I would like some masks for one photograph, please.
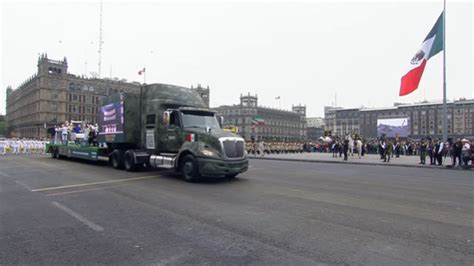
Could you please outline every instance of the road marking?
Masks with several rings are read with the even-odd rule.
[[[30,191],[35,192],[44,191],[61,189],[77,187],[88,186],[94,185],[111,183],[124,182],[138,180],[151,178],[160,177],[157,175],[153,176],[149,176],[139,177],[124,179],[116,180],[112,180],[96,182],[78,184],[62,186],[33,189]]]
[[[63,192],[47,194],[46,196],[56,196],[70,194],[85,192],[99,190],[103,190],[109,188],[114,188],[123,186],[125,185],[117,185],[113,186],[109,186],[94,188],[78,190]]]
[[[15,180],[15,183],[30,191],[32,191],[32,189],[27,185],[22,182],[21,182],[17,180]]]
[[[104,230],[104,228],[92,222],[86,218],[77,213],[65,206],[57,202],[53,201],[52,204],[58,208],[62,210],[71,216],[75,218],[89,227],[95,231],[99,232]]]

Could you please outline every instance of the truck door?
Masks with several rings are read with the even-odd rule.
[[[156,148],[155,144],[156,136],[155,138],[156,119],[156,115],[154,114],[149,114],[146,116],[146,120],[145,143],[146,149],[153,150]]]
[[[163,143],[166,148],[167,153],[168,152],[178,152],[178,151],[181,146],[181,137],[182,127],[180,118],[179,113],[179,111],[173,111],[170,115],[170,121],[163,135]]]

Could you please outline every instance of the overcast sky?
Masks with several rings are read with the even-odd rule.
[[[442,53],[430,59],[418,90],[408,96],[398,97],[400,78],[406,73],[410,61],[443,9],[443,1],[299,1],[262,1],[255,3],[244,1],[160,1],[122,2],[103,1],[103,33],[102,76],[110,76],[131,81],[144,81],[137,71],[146,66],[146,83],[166,83],[189,87],[198,83],[211,88],[211,107],[238,103],[240,93],[258,94],[259,104],[276,108],[291,109],[292,104],[306,104],[308,116],[323,116],[324,105],[333,105],[337,94],[337,105],[344,107],[373,107],[392,106],[394,102],[411,102],[442,99]],[[69,73],[80,75],[98,71],[99,1],[49,2],[33,2],[3,1],[1,7],[1,40],[0,113],[5,113],[5,90],[9,84],[15,89],[28,77],[36,73],[38,53],[46,52],[51,59],[68,58]],[[448,98],[474,98],[473,79],[473,5],[471,0],[447,2],[447,74]]]

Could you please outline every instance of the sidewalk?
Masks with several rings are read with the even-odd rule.
[[[370,165],[396,166],[422,168],[441,169],[470,170],[473,168],[467,169],[456,167],[450,167],[452,163],[451,158],[446,157],[445,161],[443,166],[433,165],[429,165],[429,156],[427,156],[426,160],[428,164],[424,165],[419,164],[420,161],[419,156],[408,156],[402,155],[398,158],[394,157],[390,159],[390,162],[384,162],[380,159],[380,155],[368,154],[359,159],[357,153],[353,156],[349,155],[347,161],[343,161],[343,157],[332,157],[332,153],[306,153],[286,154],[266,154],[263,156],[249,154],[250,159],[280,160],[289,161],[317,162],[322,163],[334,163],[347,164]]]

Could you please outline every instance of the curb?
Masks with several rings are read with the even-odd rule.
[[[401,164],[392,164],[388,163],[384,164],[380,163],[358,162],[344,161],[336,161],[316,160],[302,159],[282,158],[248,157],[250,159],[264,160],[283,161],[297,162],[320,163],[338,164],[361,165],[380,166],[403,167],[415,168],[430,169],[436,170],[438,169],[451,170],[468,171],[472,171],[473,169],[472,167],[467,169],[459,168],[453,168],[444,166],[442,167],[426,165]]]

